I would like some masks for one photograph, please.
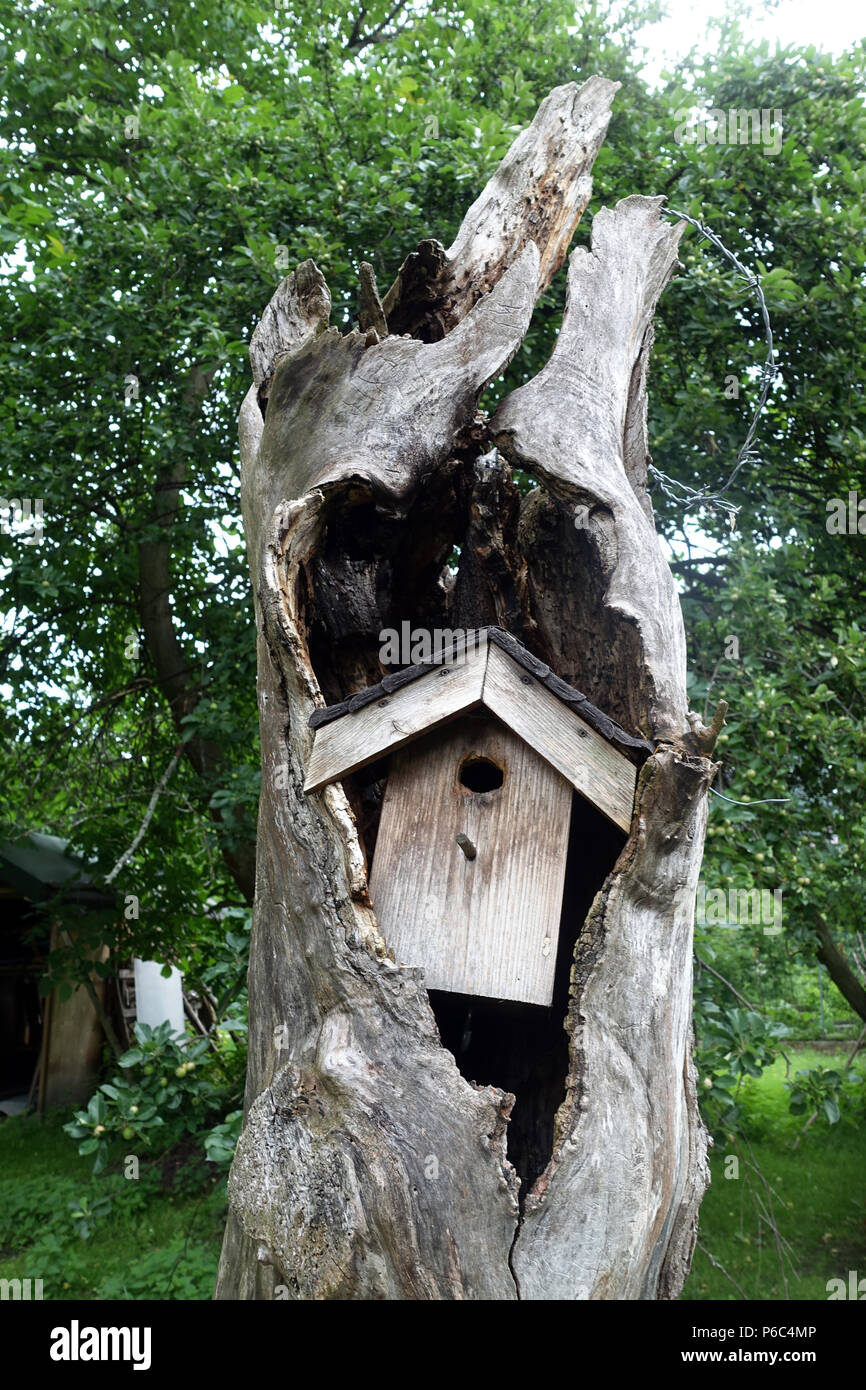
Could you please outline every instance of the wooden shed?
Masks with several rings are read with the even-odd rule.
[[[500,629],[483,629],[436,664],[410,667],[310,718],[316,733],[305,788],[310,793],[390,753],[391,759],[370,877],[370,892],[382,933],[399,962],[423,967],[427,989],[542,1005],[552,1002],[574,791],[624,833],[631,825],[636,780],[635,749],[645,756],[651,745],[628,734]]]
[[[66,999],[55,989],[43,1000],[37,986],[61,931],[74,928],[76,912],[110,908],[113,900],[93,885],[81,861],[70,854],[66,840],[31,832],[15,842],[0,843],[0,1102],[17,1100],[17,1110],[27,1108],[36,1094],[40,1112],[54,1106],[84,1103],[96,1086],[103,1045],[102,1027],[86,989],[78,987]],[[105,1002],[105,981],[94,976],[91,982],[101,1004]],[[104,949],[94,955],[103,959]]]

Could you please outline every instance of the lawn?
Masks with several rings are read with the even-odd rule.
[[[688,1300],[738,1299],[742,1295],[710,1261],[710,1254],[738,1284],[744,1296],[759,1300],[827,1300],[827,1280],[840,1277],[847,1283],[849,1269],[866,1276],[866,1136],[862,1104],[844,1109],[840,1122],[830,1127],[823,1118],[808,1129],[795,1151],[791,1146],[803,1129],[805,1117],[789,1114],[785,1062],[781,1057],[758,1079],[748,1079],[743,1101],[747,1137],[711,1154],[712,1184],[701,1207],[699,1245],[682,1298]],[[841,1068],[846,1056],[800,1050],[790,1054],[792,1071],[819,1066]]]
[[[150,1164],[142,1160],[138,1179],[123,1176],[123,1152],[118,1152],[108,1171],[94,1178],[92,1158],[78,1156],[77,1145],[60,1128],[69,1116],[64,1110],[44,1117],[19,1116],[0,1123],[0,1278],[42,1278],[44,1299],[206,1299],[212,1296],[225,1214],[225,1180],[204,1157],[200,1144]]]

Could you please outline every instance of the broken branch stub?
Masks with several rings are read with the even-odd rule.
[[[633,196],[599,212],[593,223],[591,252],[579,247],[570,257],[567,299],[562,326],[551,359],[537,376],[502,402],[492,423],[492,433],[508,458],[544,481],[573,513],[577,527],[588,532],[605,576],[605,605],[635,627],[640,638],[647,691],[646,725],[655,737],[675,739],[687,728],[685,687],[686,659],[682,616],[670,568],[660,549],[645,486],[647,463],[645,380],[655,304],[675,265],[680,228],[663,222],[659,215],[662,199]]]
[[[594,76],[578,88],[574,83],[554,88],[540,106],[530,126],[518,136],[501,165],[464,218],[456,238],[447,251],[437,242],[428,238],[406,260],[382,303],[390,332],[438,339],[451,331],[532,242],[539,248],[536,299],[548,286],[564,260],[574,231],[593,191],[590,171],[606,134],[612,100],[620,84]]]
[[[251,344],[254,384],[241,409],[242,502],[257,614],[262,783],[250,976],[250,1037],[245,1126],[233,1165],[217,1296],[375,1299],[674,1298],[687,1275],[707,1166],[691,1061],[691,931],[712,766],[688,730],[683,629],[675,587],[659,550],[646,488],[646,373],[655,304],[674,263],[677,233],[659,220],[659,199],[630,198],[595,218],[592,250],[572,253],[565,322],[549,364],[487,420],[475,411],[480,393],[519,349],[537,298],[567,254],[617,84],[596,78],[552,91],[476,202],[448,252],[431,239],[407,260],[383,302],[386,338],[369,274],[361,330],[342,335],[327,326],[330,298],[318,269],[307,261],[281,284]],[[564,691],[576,686],[637,747],[650,740],[628,833],[574,803],[551,1008],[427,992],[422,970],[393,960],[367,887],[389,765],[359,756],[343,779],[310,792],[311,712],[380,681],[379,632],[404,620],[445,630],[480,622],[507,627]],[[479,873],[484,863],[462,828],[448,845],[463,873]],[[521,496],[505,459],[530,472],[538,486]],[[440,931],[448,933],[449,902],[442,902]]]

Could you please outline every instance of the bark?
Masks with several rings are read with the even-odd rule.
[[[553,90],[468,214],[451,249],[424,241],[381,303],[389,334],[384,337],[366,272],[361,328],[343,336],[328,327],[329,293],[311,261],[281,284],[251,343],[254,383],[241,409],[242,505],[256,600],[263,771],[250,980],[250,1044],[245,1126],[232,1169],[217,1298],[675,1298],[688,1272],[707,1169],[691,1053],[691,949],[694,904],[713,767],[685,699],[685,642],[677,594],[655,532],[647,482],[646,379],[654,306],[675,262],[678,232],[660,221],[658,199],[632,197],[594,218],[592,249],[571,254],[567,312],[553,357],[538,377],[505,399],[492,422],[476,409],[480,393],[518,350],[538,296],[562,262],[590,191],[589,170],[604,133],[616,84],[595,78]],[[427,997],[422,971],[392,962],[366,887],[387,767],[375,765],[305,797],[311,713],[381,679],[378,632],[406,620],[427,628],[497,623],[654,750],[641,770],[635,814],[628,839],[575,818],[586,862],[567,879],[554,1007],[529,1014],[478,1000],[470,1032],[454,996]],[[523,497],[512,476],[515,464],[538,484]]]
[[[826,967],[831,979],[849,1004],[862,1019],[866,1022],[866,990],[861,982],[836,944],[826,920],[820,914],[817,918],[815,929],[819,944],[817,955],[820,962]]]

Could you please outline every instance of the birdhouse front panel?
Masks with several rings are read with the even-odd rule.
[[[424,968],[427,988],[548,1006],[552,1000],[573,791],[569,782],[508,728],[486,714],[465,716],[426,735],[392,755],[370,880],[371,896],[382,933],[398,962]]]

